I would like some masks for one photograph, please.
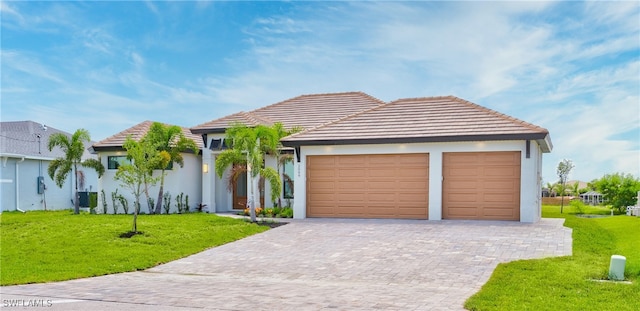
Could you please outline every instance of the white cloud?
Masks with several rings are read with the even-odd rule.
[[[14,70],[28,74],[30,76],[39,78],[59,83],[63,83],[63,80],[55,70],[41,63],[40,62],[37,57],[33,56],[18,51],[4,50],[0,50],[0,56],[2,59],[2,65],[6,71],[8,69]]]
[[[106,32],[104,27],[98,28],[86,29],[78,31],[78,35],[82,38],[83,44],[85,47],[102,52],[108,54],[112,54],[115,44],[113,36]]]

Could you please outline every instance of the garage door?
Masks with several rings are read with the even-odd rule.
[[[443,219],[449,219],[516,220],[520,220],[520,152],[481,152],[476,153],[443,153]]]
[[[371,218],[389,218],[428,219],[428,154],[399,154],[395,155],[351,155],[307,156],[307,217]]]

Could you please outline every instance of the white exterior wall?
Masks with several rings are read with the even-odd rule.
[[[62,188],[58,187],[55,183],[48,175],[47,171],[50,160],[45,160],[25,158],[23,162],[21,158],[8,158],[2,160],[1,173],[1,193],[2,197],[1,202],[3,211],[13,211],[18,208],[24,211],[44,210],[46,205],[46,210],[60,210],[73,208],[73,201],[75,190],[75,179],[73,173],[68,176],[65,181]],[[97,172],[90,168],[79,167],[80,170],[84,172],[85,178],[85,186],[86,190],[96,191],[98,184]],[[37,189],[37,176],[43,176],[46,187],[45,194],[38,194]],[[79,191],[84,191],[84,189],[79,189]]]
[[[229,212],[233,210],[232,206],[233,202],[233,193],[227,188],[227,180],[229,177],[230,167],[226,170],[222,177],[218,177],[215,171],[215,160],[217,156],[222,151],[212,151],[208,148],[204,148],[202,158],[203,169],[201,171],[202,181],[202,202],[207,205],[209,212]],[[265,181],[264,197],[265,208],[270,208],[275,205],[270,195],[271,191],[271,187],[269,183]],[[265,161],[265,166],[271,167],[277,171],[275,158],[270,156],[266,156]],[[207,146],[209,146],[212,139],[221,139],[225,137],[225,134],[207,134]],[[258,177],[253,182],[256,198],[256,207],[260,207],[260,202],[258,199]],[[280,188],[280,198],[284,203],[283,192]],[[203,168],[207,165],[207,173]],[[282,179],[282,167],[281,169],[281,181]]]
[[[202,160],[200,156],[190,153],[183,153],[184,167],[180,167],[177,163],[173,163],[173,169],[165,171],[164,193],[171,193],[171,214],[177,211],[175,200],[178,194],[183,193],[185,197],[189,195],[189,209],[192,211],[196,210],[198,204],[202,202],[202,185],[203,179],[200,178],[202,169]],[[113,206],[110,194],[118,189],[118,193],[126,197],[129,203],[129,213],[133,213],[134,203],[135,199],[129,188],[124,187],[115,177],[117,170],[112,169],[108,169],[108,156],[126,156],[126,151],[120,151],[118,152],[100,152],[100,160],[105,168],[105,173],[100,180],[98,192],[99,197],[96,211],[101,213],[103,209],[100,190],[104,190],[109,213],[113,213]],[[160,183],[155,186],[149,188],[149,195],[157,204],[157,199]],[[148,213],[148,205],[146,202],[146,197],[143,193],[140,198],[141,202],[141,212]],[[154,176],[159,176],[161,170],[154,170]],[[123,209],[119,205],[119,213],[123,213]],[[165,213],[164,208],[160,212]]]
[[[295,161],[295,171],[294,218],[299,219],[306,218],[306,157],[312,155],[338,155],[361,154],[429,153],[429,220],[442,220],[442,154],[446,152],[478,152],[501,151],[521,151],[521,183],[520,206],[520,221],[529,223],[538,221],[541,217],[540,196],[542,153],[538,144],[534,141],[530,141],[530,158],[526,158],[526,141],[488,141],[484,142],[419,143],[405,144],[353,145],[318,146],[301,146],[300,162]]]

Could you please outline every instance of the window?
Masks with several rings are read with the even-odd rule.
[[[294,196],[294,175],[295,177],[294,169],[294,165],[293,161],[286,161],[283,166],[283,197],[286,199],[292,199]]]
[[[131,164],[131,163],[130,159],[129,161],[126,156],[108,156],[108,169],[113,170],[118,169],[119,166],[126,164]]]

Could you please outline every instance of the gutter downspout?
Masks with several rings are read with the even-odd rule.
[[[25,158],[24,156],[18,161],[16,161],[15,168],[15,173],[16,175],[15,180],[15,184],[16,204],[16,210],[21,212],[24,213],[25,213],[25,211],[19,208],[19,164],[23,162],[24,162]]]

